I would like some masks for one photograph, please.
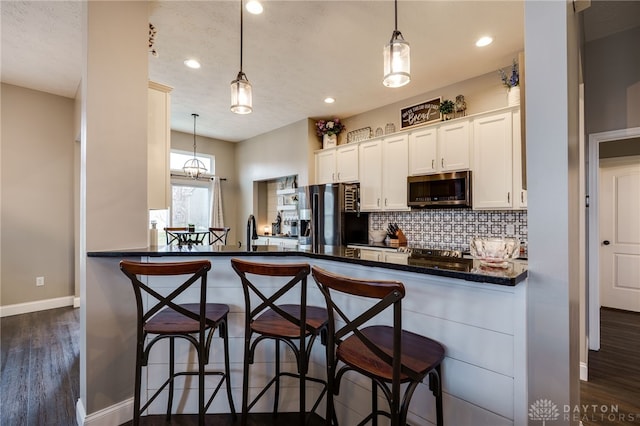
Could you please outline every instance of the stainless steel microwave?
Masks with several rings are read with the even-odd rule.
[[[471,171],[459,171],[454,172],[424,175],[418,176],[409,176],[407,186],[408,206],[414,208],[460,207],[472,207]]]

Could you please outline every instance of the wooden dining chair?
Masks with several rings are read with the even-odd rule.
[[[220,243],[222,245],[226,245],[227,241],[227,237],[231,227],[209,227],[209,245]]]
[[[175,379],[180,376],[198,376],[198,425],[204,425],[206,412],[222,385],[226,383],[226,390],[230,411],[235,419],[236,414],[232,396],[230,377],[229,342],[227,324],[229,305],[217,303],[207,303],[207,274],[212,265],[208,260],[168,263],[143,263],[124,260],[120,262],[120,269],[131,281],[134,291],[137,309],[137,328],[134,404],[133,426],[139,425],[141,415],[160,394],[164,390],[168,387],[166,419],[171,420]],[[159,342],[169,340],[169,368],[168,377],[158,390],[148,397],[145,404],[141,406],[142,368],[148,366],[151,349]],[[195,352],[197,365],[196,371],[187,368],[183,371],[176,372],[175,347],[176,339],[182,339],[190,343]],[[224,371],[204,370],[209,361],[212,338],[217,328],[224,345]],[[181,277],[175,284],[175,288],[164,296],[145,281],[148,276]],[[209,399],[205,404],[205,377],[209,375],[214,375],[220,378]],[[196,290],[200,300],[195,303],[179,304],[175,302],[185,291]]]
[[[297,378],[299,382],[299,425],[305,424],[306,414],[306,381],[323,384],[323,388],[311,410],[313,414],[327,390],[325,381],[320,379],[308,376],[309,358],[312,346],[317,336],[324,332],[328,318],[325,307],[307,306],[307,280],[310,270],[309,264],[271,264],[252,262],[234,258],[230,260],[233,268],[241,279],[245,301],[244,368],[243,381],[242,426],[247,425],[247,414],[273,384],[275,391],[273,413],[277,415],[280,392],[280,380],[282,376]],[[250,403],[248,400],[249,374],[249,365],[253,364],[256,348],[260,342],[270,340],[275,341],[275,373],[273,377]],[[297,373],[280,371],[280,343],[284,343],[292,350],[297,362]],[[299,303],[285,304],[281,300],[287,298],[294,292],[300,292],[294,296]],[[284,281],[283,285],[267,281],[270,285],[263,285],[265,276]]]
[[[414,391],[428,374],[429,386],[435,397],[437,425],[443,426],[441,366],[445,353],[444,347],[436,341],[402,329],[402,311],[401,302],[406,293],[402,283],[397,281],[362,280],[334,274],[314,266],[312,270],[312,275],[325,298],[329,317],[327,351],[327,372],[328,390],[326,419],[327,425],[336,419],[333,397],[339,393],[340,382],[345,373],[352,371],[362,374],[371,380],[371,412],[359,425],[372,421],[375,426],[379,415],[390,418],[391,426],[406,426],[409,405]],[[377,300],[372,307],[357,310],[357,304],[338,303],[342,298],[333,298],[337,293]],[[389,309],[393,311],[393,325],[365,325],[371,320]],[[378,387],[389,403],[389,411],[378,410]],[[401,384],[407,383],[406,388],[401,396]],[[343,363],[338,370],[338,362]]]

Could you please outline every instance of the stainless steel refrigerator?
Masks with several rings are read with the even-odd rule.
[[[340,184],[315,185],[298,188],[299,246],[312,247],[314,251],[318,251],[329,246],[342,246],[359,243],[366,244],[368,239],[368,213],[360,213],[359,184]]]

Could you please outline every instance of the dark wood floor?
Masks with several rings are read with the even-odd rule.
[[[2,409],[0,420],[1,426],[44,425],[75,425],[75,403],[79,397],[79,309],[61,308],[20,315],[11,316],[0,319],[0,331],[1,335],[0,348],[1,364],[0,387],[0,405]]]
[[[582,409],[581,416],[584,426],[606,425],[635,426],[640,425],[640,313],[601,308],[601,347],[599,351],[590,351],[588,364],[589,376],[589,382],[581,382],[581,405],[591,406],[586,410]],[[604,413],[602,408],[593,409],[593,405],[610,407],[618,406],[618,413]]]
[[[0,426],[42,425],[69,426],[75,425],[75,404],[79,396],[79,309],[61,308],[46,311],[0,318],[1,351],[0,400]],[[636,426],[640,425],[640,314],[603,308],[601,312],[601,351],[589,353],[589,381],[581,384],[581,405],[596,406],[617,406],[619,410],[613,421],[598,409],[583,410],[579,415],[585,426],[609,425]],[[275,418],[269,414],[254,414],[249,420],[249,426],[295,425],[295,418],[285,414]],[[172,422],[166,423],[163,416],[154,416],[146,419],[144,425],[196,425],[198,419],[194,416],[175,416]],[[224,426],[240,425],[239,420],[233,421],[230,415],[209,415],[207,419],[207,425]],[[314,426],[322,424],[321,419],[315,415],[309,425]]]

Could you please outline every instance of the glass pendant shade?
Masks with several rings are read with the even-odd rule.
[[[409,43],[406,42],[399,31],[394,31],[390,42],[385,47],[383,52],[384,60],[384,73],[383,86],[394,88],[404,86],[410,82],[410,50]]]
[[[238,114],[248,114],[252,112],[252,87],[243,72],[239,72],[236,80],[231,82],[231,111]]]

